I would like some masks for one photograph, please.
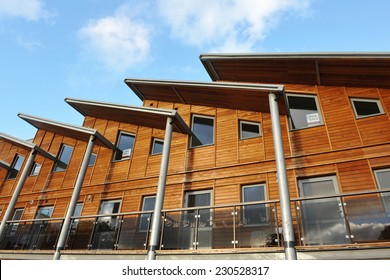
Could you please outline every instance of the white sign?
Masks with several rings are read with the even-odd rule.
[[[306,117],[307,122],[309,126],[316,125],[320,123],[320,118],[318,113],[313,113],[311,114],[307,114]]]
[[[132,149],[130,148],[131,149],[127,149],[123,150],[122,154],[122,158],[129,157],[131,156],[131,153]]]

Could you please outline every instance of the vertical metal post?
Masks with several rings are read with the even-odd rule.
[[[53,260],[60,260],[61,251],[64,247],[66,242],[69,230],[71,223],[71,218],[75,210],[81,189],[84,180],[88,165],[91,154],[93,149],[96,136],[95,135],[91,135],[87,146],[77,179],[75,185],[74,189],[68,209],[65,217],[63,223],[58,241],[54,255]]]
[[[160,230],[161,226],[161,213],[163,206],[165,191],[166,181],[170,151],[172,135],[173,127],[173,117],[167,117],[163,148],[162,155],[158,185],[154,210],[153,219],[152,217],[151,234],[150,239],[147,260],[156,260],[156,252],[155,252],[158,247]]]
[[[12,215],[17,201],[23,187],[26,179],[31,169],[35,159],[37,151],[33,148],[30,153],[27,161],[22,172],[19,180],[13,194],[2,221],[0,227],[0,241],[3,236],[5,230],[6,222],[10,219]]]
[[[280,121],[279,110],[277,101],[277,97],[275,93],[269,92],[269,103],[271,116],[273,137],[274,141],[274,146],[275,152],[277,173],[279,192],[281,209],[282,221],[283,234],[284,238],[285,258],[287,260],[296,260],[297,258],[295,247],[294,233],[292,220],[292,216],[290,202],[290,197],[288,187],[287,174],[285,162],[284,152]]]

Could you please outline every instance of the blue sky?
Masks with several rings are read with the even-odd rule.
[[[81,1],[43,0],[0,0],[0,131],[24,139],[33,138],[37,130],[16,116],[19,112],[78,125],[82,125],[82,116],[63,101],[67,97],[134,105],[141,105],[140,101],[122,81],[126,78],[142,78],[180,80],[211,81],[199,60],[199,54],[222,52],[365,52],[389,52],[390,40],[390,20],[388,14],[390,10],[390,1],[384,0],[152,0],[85,0]]]

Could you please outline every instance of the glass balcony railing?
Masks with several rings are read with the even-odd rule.
[[[282,250],[283,242],[283,236],[279,200],[208,207],[185,208],[162,211],[162,222],[159,250],[191,250],[251,248],[274,247]],[[338,195],[315,197],[297,198],[291,200],[293,220],[297,246],[314,246],[379,243],[384,242],[390,242],[390,190],[386,191],[375,191]],[[73,217],[68,234],[65,250],[147,250],[150,231],[150,222],[153,215],[151,211],[139,212]],[[57,242],[62,225],[63,219],[41,219],[37,220],[28,220],[8,221],[5,232],[0,241],[0,250],[53,250]]]

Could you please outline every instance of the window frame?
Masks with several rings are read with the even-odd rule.
[[[151,150],[150,155],[157,155],[162,154],[163,149],[162,148],[161,152],[155,152],[155,146],[156,142],[158,142],[162,143],[163,148],[164,146],[164,140],[157,138],[153,138],[152,141]]]
[[[246,211],[245,208],[249,209],[247,208],[253,205],[243,205],[242,208],[241,218],[243,222],[245,227],[251,227],[268,225],[270,221],[270,216],[269,205],[267,204],[259,204],[261,205],[259,206],[264,205],[264,207],[265,217],[266,217],[264,222],[257,223],[247,223],[243,221],[246,221],[245,215]],[[256,183],[258,184],[241,185],[241,193],[242,201],[243,203],[262,202],[261,200],[259,201],[245,201],[245,189],[251,188],[262,187],[264,196],[264,201],[268,201],[267,191],[267,187],[266,183]]]
[[[261,129],[262,127],[260,122],[249,121],[245,120],[239,120],[239,139],[242,140],[257,138],[262,137],[262,131]],[[259,130],[259,134],[256,136],[247,137],[243,137],[243,130],[242,126],[243,124],[254,125],[252,126],[257,126]]]
[[[119,131],[116,142],[116,148],[114,152],[113,159],[112,161],[114,162],[118,162],[128,160],[132,158],[133,153],[135,144],[136,136],[134,133],[132,133],[124,131]],[[133,144],[131,148],[122,150],[121,151],[118,147],[122,135],[124,135],[129,136],[133,138]],[[128,156],[123,156],[123,151],[127,150],[128,150],[130,149],[130,155]],[[122,155],[120,159],[118,158],[117,160],[117,155],[119,149],[122,153]]]
[[[9,170],[7,174],[6,180],[11,180],[16,179],[18,175],[21,170],[24,163],[25,157],[19,154],[15,154],[15,155]],[[19,169],[15,169],[15,167],[17,164],[19,159],[22,159]],[[15,175],[14,172],[16,171],[17,171]],[[12,174],[12,178],[11,176]]]
[[[378,177],[378,173],[383,172],[390,172],[390,168],[381,168],[383,169],[378,169],[374,170],[374,175],[377,186],[379,190],[385,190],[389,189],[390,191],[390,182],[388,188],[385,187],[380,184],[380,181]],[[385,200],[386,196],[390,201],[389,195],[390,197],[390,192],[388,192],[384,194],[382,192],[380,195],[381,197],[384,210],[386,213],[387,217],[390,217],[390,202],[389,203],[385,202]]]
[[[381,103],[380,99],[370,98],[360,98],[350,97],[349,100],[350,98],[351,105],[356,119],[361,119],[376,116],[385,114],[383,107]],[[372,114],[368,115],[359,115],[356,109],[354,101],[371,103],[375,103],[377,106],[379,110],[379,113]]]
[[[145,195],[147,196],[143,196],[142,199],[141,212],[148,211],[153,211],[155,206],[156,200],[156,195]],[[145,221],[151,223],[152,218],[154,213],[151,214],[153,215],[145,214],[140,214],[139,218],[138,227],[138,231],[141,232],[147,232],[148,228],[145,229],[143,226],[145,222]],[[149,210],[145,210],[145,203],[147,199],[154,199],[153,209]],[[149,229],[150,231],[150,227],[149,225]]]
[[[32,167],[29,175],[32,176],[38,176],[42,167],[42,164],[38,163],[39,162],[34,162],[33,166]],[[37,170],[39,171],[36,171]]]
[[[288,109],[288,120],[290,128],[290,131],[305,129],[316,127],[323,125],[324,125],[321,109],[318,98],[318,95],[314,94],[296,93],[286,93],[286,101]],[[304,127],[295,128],[294,125],[292,116],[290,112],[291,110],[288,98],[290,96],[294,97],[309,98],[313,98],[315,102],[317,112],[319,119],[319,123],[311,126],[308,125]]]
[[[63,144],[62,143],[57,157],[57,161],[55,163],[53,168],[53,172],[61,172],[66,171],[71,160],[73,155],[74,149],[74,147],[69,145]],[[63,154],[64,150],[66,147],[72,149],[68,162],[65,162],[61,160],[61,158]],[[66,164],[66,167],[64,168],[59,166],[60,161],[61,162]],[[61,169],[56,169],[59,168]]]
[[[191,134],[190,141],[190,148],[196,148],[201,147],[210,146],[215,144],[215,116],[202,115],[198,114],[192,114],[191,119],[191,130],[193,134],[197,137],[193,129],[194,129],[194,120],[195,118],[210,119],[213,121],[213,127],[212,125],[213,130],[212,139],[212,143],[203,144],[197,145],[194,146],[193,140],[193,136]]]
[[[97,158],[97,154],[95,153],[91,153],[91,155],[88,162],[88,167],[94,166],[96,163]],[[91,160],[93,159],[93,161],[91,164]]]

